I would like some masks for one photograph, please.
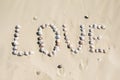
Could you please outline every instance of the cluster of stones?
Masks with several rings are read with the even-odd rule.
[[[94,25],[89,25],[89,34],[88,32],[89,40],[89,48],[90,50],[89,51],[93,53],[93,52],[98,53],[106,53],[105,49],[102,49],[98,48],[100,49],[95,49],[94,44],[95,39],[96,40],[100,40],[101,38],[101,36],[99,36],[95,37],[97,38],[93,37],[94,36],[93,32],[94,30],[92,29],[96,29],[100,30],[100,29],[104,30],[105,28],[106,27],[102,25],[92,24]]]
[[[19,38],[19,34],[21,26],[20,25],[16,25],[15,28],[14,39],[12,43],[12,48],[13,46],[12,51],[13,49],[12,53],[13,55],[22,56],[24,55],[27,56],[35,53],[32,51],[27,52],[25,51],[18,51],[18,50],[19,41],[18,43]]]
[[[39,27],[37,32],[38,38],[38,43],[40,50],[38,50],[46,55],[48,55],[50,57],[56,54],[57,51],[59,51],[60,45],[60,34],[57,28],[52,24],[47,24],[43,25],[39,25],[41,26]],[[43,37],[42,34],[43,34],[42,30],[46,28],[49,27],[52,29],[55,34],[55,45],[52,51],[53,52],[48,52],[47,49],[46,51],[44,47],[45,45],[43,41]]]
[[[74,54],[80,53],[79,52],[82,48],[85,38],[85,32],[84,25],[80,25],[80,29],[81,33],[79,38],[80,40],[78,42],[79,46],[75,49],[73,47],[70,42],[69,38],[68,37],[67,29],[65,25],[61,26],[63,27],[63,30],[64,34],[63,32],[65,43],[67,44],[67,48],[71,50],[70,51]]]

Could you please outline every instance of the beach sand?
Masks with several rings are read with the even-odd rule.
[[[119,32],[120,26],[120,1],[118,0],[0,0],[0,56],[0,80],[120,80],[120,62],[119,64],[120,58],[120,30]],[[85,43],[83,46],[82,50],[77,54],[72,54],[70,50],[66,47],[66,44],[63,36],[62,25],[65,24],[68,31],[68,35],[70,39],[72,45],[76,48],[79,35],[80,32],[79,27],[80,24],[85,25],[85,29],[87,34],[88,32],[89,25],[94,24],[98,24],[105,25],[106,27],[105,31],[99,30],[97,31],[93,34],[98,34],[102,35],[103,40],[102,38],[100,41],[96,42],[96,47],[99,48],[105,48],[106,52],[105,54],[101,53],[90,53],[89,51],[88,36],[85,36]],[[60,51],[57,52],[57,55],[53,56],[54,57],[49,57],[39,52],[39,48],[37,42],[37,34],[36,36],[37,28],[42,24],[53,24],[57,27],[60,32],[61,38],[60,47]],[[27,51],[31,50],[35,52],[35,54],[34,55],[24,56],[18,57],[20,56],[12,55],[12,47],[11,42],[13,42],[15,26],[17,25],[21,25],[19,44],[20,42],[19,50],[23,51]],[[55,41],[54,36],[55,36],[51,29],[46,28],[43,32],[43,36],[45,44],[45,48],[50,51],[51,51],[55,43],[53,42]],[[61,65],[61,69],[57,68],[58,65]],[[88,19],[85,19],[84,16],[88,16]]]

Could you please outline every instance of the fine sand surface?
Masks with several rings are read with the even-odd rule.
[[[120,21],[120,1],[118,0],[0,0],[0,80],[120,80]],[[80,31],[79,30],[79,25],[81,24],[85,25],[86,33],[88,33],[88,25],[93,24],[101,24],[106,26],[106,29],[104,31],[100,30],[93,34],[98,34],[103,35],[101,40],[96,43],[96,47],[99,48],[105,48],[107,52],[105,54],[101,53],[90,53],[89,50],[88,40],[88,36],[85,37],[85,45],[84,43],[82,50],[78,53],[80,54],[73,55],[70,51],[66,46],[63,35],[62,26],[64,23],[67,27],[68,31],[68,35],[70,39],[71,43],[74,47],[75,48],[77,47],[77,43]],[[60,50],[57,54],[56,56],[50,57],[47,56],[39,52],[39,48],[37,42],[37,38],[36,34],[38,26],[42,24],[54,24],[59,29],[61,37]],[[13,41],[13,37],[15,26],[15,25],[19,24],[23,27],[20,29],[20,35],[19,44],[20,42],[19,50],[26,51],[32,50],[36,53],[34,55],[26,56],[19,57],[19,56],[12,55],[12,47],[11,42]],[[54,34],[51,29],[47,28],[48,29],[45,29],[43,33],[44,41],[46,45],[45,48],[51,51],[53,47],[54,43]],[[62,65],[62,68],[60,69],[57,68],[58,65]],[[89,16],[88,20],[84,18],[85,15]]]

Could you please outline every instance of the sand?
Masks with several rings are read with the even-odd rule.
[[[119,32],[120,26],[120,22],[119,24],[120,16],[120,1],[118,0],[0,0],[0,56],[0,80],[120,80],[120,62],[119,64],[120,58],[120,35],[119,37],[120,31]],[[77,47],[77,43],[80,31],[79,30],[79,25],[81,24],[85,25],[86,33],[88,32],[88,25],[95,24],[99,24],[104,25],[106,26],[106,30],[102,31],[97,31],[93,34],[99,34],[103,36],[102,40],[96,43],[97,47],[104,48],[108,51],[104,54],[100,53],[91,53],[87,50],[89,49],[88,44],[88,36],[86,36],[85,43],[82,49],[79,53],[80,54],[73,55],[70,51],[66,46],[63,35],[62,26],[64,23],[67,27],[68,31],[68,35],[72,44],[73,44],[75,49]],[[60,50],[57,54],[56,56],[50,57],[47,56],[39,52],[39,48],[37,42],[37,38],[36,34],[38,26],[42,24],[53,24],[59,29],[61,37]],[[19,44],[20,42],[19,50],[26,51],[32,50],[36,53],[34,55],[18,57],[19,56],[12,55],[12,47],[11,42],[13,41],[14,29],[17,24],[21,25],[22,27],[20,31],[20,37]],[[53,47],[54,43],[54,34],[51,30],[47,28],[43,33],[44,39],[45,44],[49,44],[44,47],[50,51]],[[62,68],[58,69],[57,66],[62,64]],[[85,19],[84,16],[88,16],[88,19]]]

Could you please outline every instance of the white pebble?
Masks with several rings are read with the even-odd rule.
[[[19,37],[19,33],[15,33],[14,36],[15,37]]]
[[[82,40],[82,41],[86,39],[84,38],[86,37],[80,36],[80,40]]]
[[[97,28],[97,24],[93,24],[93,28],[96,29]]]
[[[91,32],[87,34],[89,35],[87,36],[93,36],[93,33]]]
[[[38,35],[42,35],[43,34],[42,31],[38,31],[37,34]]]
[[[78,53],[80,51],[76,50],[75,49],[74,53]]]
[[[17,41],[19,38],[20,37],[14,37],[14,41]]]
[[[15,27],[16,29],[20,29],[22,27],[20,25],[16,25]]]
[[[20,29],[15,29],[15,32],[18,33],[19,33]]]
[[[33,20],[37,20],[38,19],[36,15],[35,17],[34,15]]]
[[[14,46],[17,46],[19,43],[16,41],[12,42],[13,47]]]
[[[103,37],[101,36],[99,36],[98,35],[97,40],[99,40]]]
[[[95,43],[93,41],[89,41],[89,44],[92,45]]]
[[[93,53],[94,51],[94,49],[92,47],[89,51]]]
[[[14,55],[18,55],[18,51],[15,50],[11,53]]]
[[[105,29],[105,26],[101,25],[101,29]]]
[[[14,45],[13,50],[17,50],[18,48],[19,47],[15,46]]]
[[[55,39],[56,37],[56,39],[60,39],[61,36],[60,35],[56,35]]]
[[[28,56],[29,54],[29,52],[24,51],[24,55]]]
[[[56,51],[59,51],[60,50],[59,46],[56,46],[54,47]]]
[[[98,49],[95,49],[95,52],[98,53],[99,52]]]
[[[29,52],[30,56],[31,55],[35,53],[32,51]]]
[[[25,52],[19,51],[18,54],[18,56],[22,56],[24,53]]]

